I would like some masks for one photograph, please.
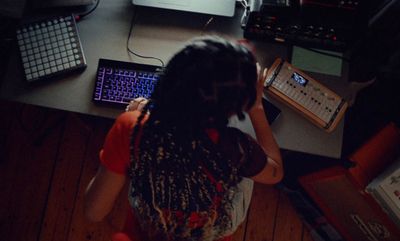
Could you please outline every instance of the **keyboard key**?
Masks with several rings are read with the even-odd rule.
[[[149,98],[150,97],[156,83],[157,82],[152,79],[159,74],[155,71],[160,67],[155,66],[138,64],[133,63],[116,61],[110,60],[100,59],[97,74],[96,82],[93,96],[93,100],[100,102],[108,102],[118,103],[125,106],[127,104],[134,98],[141,97]],[[99,88],[102,89],[103,93],[100,97],[96,97],[96,94]]]

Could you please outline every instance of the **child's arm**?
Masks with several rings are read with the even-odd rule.
[[[115,201],[123,187],[127,177],[121,170],[121,163],[123,170],[125,163],[129,163],[129,149],[130,137],[131,121],[135,123],[142,109],[148,101],[147,99],[140,97],[130,102],[126,109],[129,113],[125,113],[118,117],[117,121],[109,132],[106,139],[104,148],[106,149],[106,154],[102,155],[106,160],[113,160],[111,166],[101,165],[95,177],[91,181],[88,186],[85,195],[84,211],[87,218],[92,221],[100,221],[112,210]],[[110,171],[114,169],[116,171]]]
[[[268,122],[265,115],[264,109],[262,104],[263,90],[264,87],[263,82],[265,78],[266,74],[266,70],[264,70],[264,74],[260,74],[259,80],[257,86],[257,98],[256,102],[253,106],[248,112],[256,135],[257,140],[260,145],[264,150],[268,157],[267,163],[263,170],[258,174],[252,178],[254,181],[263,183],[268,184],[273,184],[279,182],[283,177],[284,172],[283,171],[282,159],[279,147],[276,142]]]
[[[118,174],[110,171],[101,165],[95,177],[91,181],[86,189],[84,205],[84,212],[86,217],[90,220],[95,222],[102,221],[105,216],[110,213],[114,205],[114,203],[123,187],[125,183],[126,177],[125,175]]]

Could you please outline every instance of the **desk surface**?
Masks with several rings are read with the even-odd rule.
[[[151,64],[159,64],[158,62],[137,58],[129,54],[126,49],[126,43],[134,8],[129,0],[103,0],[95,11],[77,24],[88,66],[84,72],[56,80],[52,80],[36,86],[29,86],[24,80],[18,52],[16,47],[10,57],[9,65],[0,89],[0,97],[5,99],[42,106],[93,115],[114,118],[123,111],[121,110],[96,105],[91,101],[98,58],[105,58]],[[214,17],[213,21],[204,29],[205,24],[211,16],[190,13],[148,8],[137,8],[137,20],[134,26],[130,43],[130,48],[142,55],[159,57],[165,62],[190,38],[204,34],[216,34],[231,38],[239,39],[243,38],[243,33],[240,27],[241,9],[237,10],[234,18],[220,17]],[[316,127],[286,106],[272,100],[282,111],[281,116],[273,123],[272,129],[281,148],[325,156],[338,158],[341,154],[344,121],[341,122],[334,132],[328,134]],[[288,59],[288,51],[286,46],[277,44],[255,42],[256,55],[262,66],[269,66],[275,58],[280,57]],[[346,90],[346,79],[329,76],[325,76],[309,73],[314,77],[343,96],[347,95]],[[254,136],[254,132],[248,118],[244,122],[240,122],[236,119],[232,119],[231,125],[236,126]]]

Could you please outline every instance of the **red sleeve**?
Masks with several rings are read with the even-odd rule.
[[[119,174],[126,175],[130,164],[130,138],[133,127],[135,125],[139,112],[125,112],[119,116],[116,120],[114,124],[108,133],[106,138],[102,149],[99,154],[102,165],[111,171]]]

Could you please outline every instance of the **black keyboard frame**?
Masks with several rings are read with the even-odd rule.
[[[125,108],[130,101],[116,102],[112,101],[103,99],[103,97],[100,92],[100,96],[98,87],[102,85],[102,80],[99,75],[102,67],[103,68],[122,69],[128,71],[133,71],[148,72],[159,75],[163,72],[163,68],[159,66],[129,62],[120,61],[100,58],[98,63],[98,67],[96,72],[95,83],[93,89],[93,94],[92,99],[96,104],[107,105],[113,106],[121,108]]]

